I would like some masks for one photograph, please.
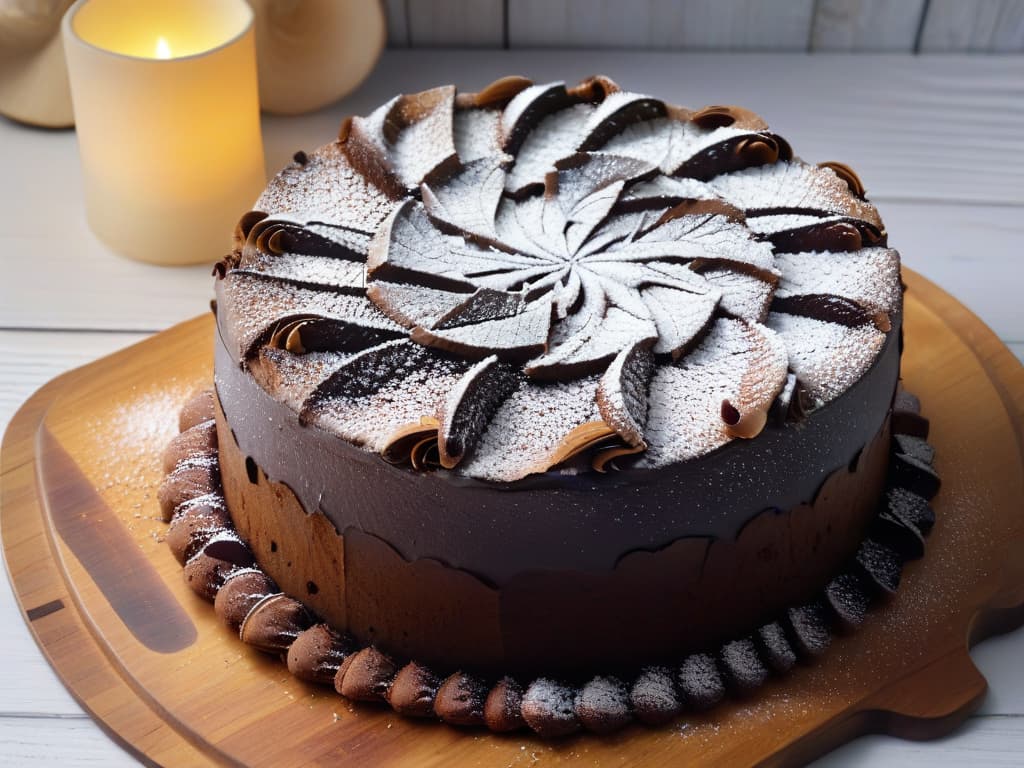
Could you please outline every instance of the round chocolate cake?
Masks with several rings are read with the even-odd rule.
[[[932,523],[924,496],[936,489],[924,422],[909,395],[893,410],[899,374],[902,289],[899,258],[854,172],[839,163],[806,163],[756,115],[736,107],[679,108],[596,76],[573,87],[510,77],[470,94],[448,86],[394,98],[368,116],[345,120],[338,139],[309,154],[298,152],[237,226],[235,250],[216,269],[215,399],[195,403],[169,453],[162,501],[172,521],[168,539],[195,586],[250,643],[287,656],[292,670],[358,698],[386,698],[397,710],[502,726],[527,723],[543,734],[559,731],[529,707],[568,699],[572,723],[587,725],[588,701],[624,700],[629,717],[667,684],[679,700],[702,698],[685,683],[722,675],[722,685],[743,689],[826,644],[830,622],[856,623],[874,589],[888,590]]]

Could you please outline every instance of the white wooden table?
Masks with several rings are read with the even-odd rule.
[[[905,263],[940,284],[972,309],[1024,360],[1024,128],[1024,57],[960,56],[642,53],[418,50],[388,52],[370,81],[354,96],[320,113],[295,118],[263,118],[268,170],[282,166],[296,149],[310,149],[333,138],[344,114],[365,112],[394,93],[450,82],[472,90],[503,74],[519,73],[538,79],[574,79],[602,71],[627,86],[694,107],[710,103],[738,103],[758,111],[809,161],[843,160],[857,169],[886,220],[891,244],[902,252]],[[127,261],[113,255],[91,235],[85,223],[74,133],[32,130],[0,120],[0,429],[5,428],[19,404],[48,379],[206,310],[212,290],[208,267],[160,269]],[[137,763],[101,732],[64,689],[33,642],[8,587],[0,590],[0,765],[127,766]],[[932,743],[906,743],[883,737],[866,737],[820,760],[820,766],[847,766],[868,762],[889,766],[1020,766],[1024,760],[1024,631],[982,643],[972,655],[992,687],[983,707],[954,736]]]

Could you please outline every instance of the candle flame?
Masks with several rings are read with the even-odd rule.
[[[167,41],[164,37],[160,36],[157,41],[155,49],[155,56],[159,59],[170,59],[172,55],[170,47]]]

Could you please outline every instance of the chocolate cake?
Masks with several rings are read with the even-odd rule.
[[[336,142],[294,157],[237,225],[234,251],[216,268],[215,394],[198,397],[182,414],[182,433],[168,449],[161,502],[171,523],[167,538],[190,583],[248,643],[285,657],[291,672],[353,698],[384,700],[401,713],[505,730],[528,726],[543,735],[612,730],[635,718],[653,724],[749,690],[827,647],[834,629],[859,625],[871,600],[896,588],[903,559],[919,556],[933,519],[927,500],[938,488],[919,405],[898,387],[902,315],[899,257],[855,173],[840,163],[806,163],[757,114],[719,105],[692,112],[595,77],[572,87],[509,77],[471,94],[447,86],[394,98],[368,116],[347,119]]]

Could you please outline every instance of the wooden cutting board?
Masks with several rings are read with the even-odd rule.
[[[987,685],[967,655],[970,644],[1024,622],[1024,433],[1024,368],[978,318],[927,280],[907,271],[904,378],[929,415],[943,487],[934,504],[939,518],[923,560],[909,565],[896,599],[872,611],[860,632],[838,639],[822,659],[773,681],[754,696],[661,728],[631,727],[608,738],[585,735],[550,744],[523,733],[500,736],[400,718],[387,709],[349,703],[331,691],[294,680],[280,662],[243,645],[184,584],[180,568],[165,544],[154,493],[161,476],[158,454],[176,430],[177,410],[191,392],[211,384],[212,317],[199,317],[46,384],[18,412],[4,437],[0,475],[0,524],[11,579],[26,620],[46,656],[74,696],[110,734],[143,760],[160,765],[544,766],[566,764],[791,765],[804,763],[847,740],[872,731],[910,738],[933,738],[955,728],[980,702]]]

